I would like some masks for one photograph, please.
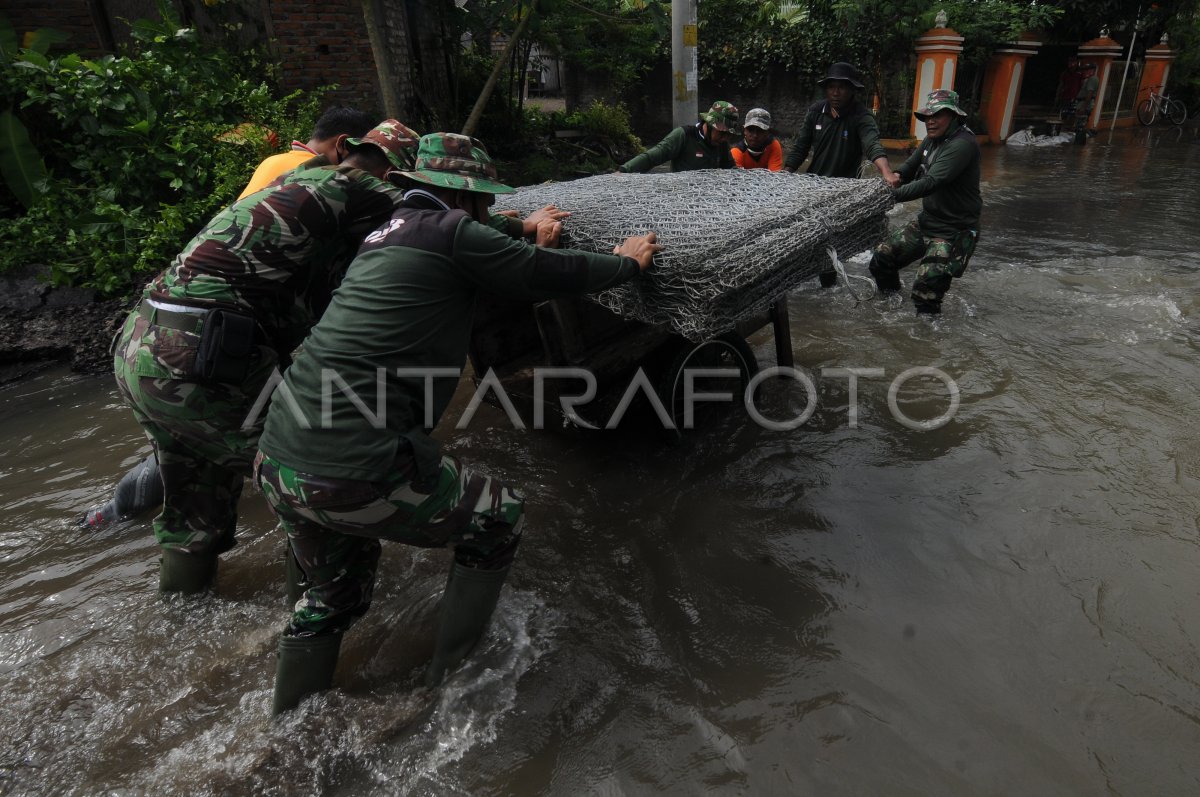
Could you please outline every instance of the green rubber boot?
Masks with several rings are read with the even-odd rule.
[[[278,660],[272,707],[272,717],[296,707],[307,696],[330,688],[340,649],[342,633],[302,637],[282,635],[278,645]]]
[[[160,563],[160,578],[159,591],[165,593],[178,593],[186,595],[199,593],[209,588],[215,578],[217,567],[217,557],[216,553],[196,554],[173,548],[163,548]]]
[[[456,562],[452,567],[442,599],[438,628],[433,657],[426,673],[426,684],[431,687],[439,686],[447,672],[457,667],[472,651],[485,631],[496,606],[501,589],[511,567],[495,570],[472,569]]]

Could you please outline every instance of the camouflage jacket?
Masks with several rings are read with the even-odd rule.
[[[162,302],[203,307],[212,305],[239,308],[253,316],[277,352],[285,356],[300,343],[324,310],[346,267],[366,235],[389,218],[402,199],[402,191],[362,171],[345,166],[302,169],[285,176],[273,190],[254,193],[218,213],[175,259],[171,266],[148,285],[143,296]]]

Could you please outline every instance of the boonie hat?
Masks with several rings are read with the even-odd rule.
[[[735,105],[725,101],[715,101],[708,112],[699,114],[701,119],[716,129],[727,132],[738,133],[739,112]]]
[[[953,110],[957,115],[966,117],[967,113],[958,106],[959,98],[956,91],[945,89],[934,90],[929,94],[924,108],[914,111],[914,116],[923,123],[930,116],[944,109]]]
[[[414,157],[413,153],[418,144],[419,135],[396,119],[387,119],[359,138],[346,138],[346,144],[351,147],[373,145],[381,149],[393,167],[402,170],[413,168]]]
[[[413,170],[402,172],[404,176],[416,181],[447,188],[494,194],[514,193],[516,189],[498,182],[496,168],[480,142],[470,137],[452,133],[432,133],[421,137]]]
[[[770,113],[766,110],[762,108],[755,108],[746,113],[743,127],[756,127],[768,132],[772,126],[772,119]]]
[[[832,80],[843,80],[851,83],[855,88],[862,89],[864,88],[859,70],[849,63],[845,62],[838,62],[831,65],[825,77],[818,81],[818,85],[824,86],[825,83]]]

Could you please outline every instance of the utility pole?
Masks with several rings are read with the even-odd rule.
[[[672,113],[673,125],[677,127],[693,124],[698,116],[697,66],[698,58],[697,0],[672,0],[672,76],[673,80],[672,95]]]
[[[1141,10],[1141,4],[1139,4],[1134,26],[1134,30],[1132,35],[1119,89],[1117,99],[1114,108],[1113,117],[1110,126],[1110,133],[1114,130],[1121,103],[1126,82],[1130,68],[1133,50],[1141,24],[1140,16]]]

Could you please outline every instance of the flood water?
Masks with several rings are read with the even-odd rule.
[[[818,380],[817,412],[801,429],[774,433],[736,415],[673,448],[641,436],[513,431],[496,411],[482,411],[465,431],[451,429],[462,399],[440,433],[451,452],[529,492],[527,538],[482,649],[436,693],[418,685],[447,561],[445,555],[385,545],[373,610],[347,637],[335,688],[275,724],[268,720],[276,638],[285,620],[280,537],[257,493],[244,498],[239,548],[223,557],[215,594],[198,600],[160,599],[149,518],[97,533],[80,533],[72,522],[149,450],[109,379],[49,374],[0,390],[0,795],[722,794],[907,795],[1193,795],[1200,787],[1200,534],[1200,144],[1192,128],[1103,134],[1083,148],[985,149],[983,236],[967,277],[955,283],[939,320],[916,319],[906,302],[857,304],[846,292],[805,286],[790,297],[796,360]],[[910,430],[888,410],[889,382],[910,366],[936,366],[957,382],[962,402],[952,422],[934,431]],[[899,390],[898,407],[913,417],[937,417],[949,404],[941,382],[917,378]],[[847,378],[820,374],[838,366],[885,370],[859,382],[857,424],[850,425]],[[805,406],[780,383],[771,385],[763,410],[780,418]],[[764,365],[774,356],[769,333],[751,339]]]

